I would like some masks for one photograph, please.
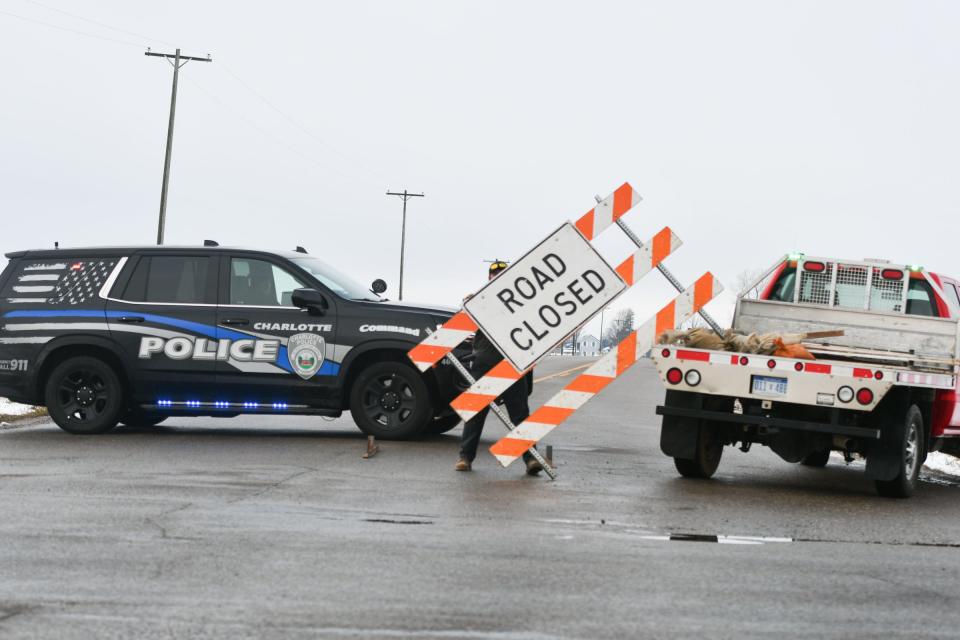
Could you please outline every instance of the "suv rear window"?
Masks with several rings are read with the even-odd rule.
[[[148,256],[140,259],[123,294],[125,300],[141,302],[196,304],[213,302],[213,297],[208,290],[208,278],[209,258],[201,256]]]

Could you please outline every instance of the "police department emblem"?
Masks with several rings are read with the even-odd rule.
[[[325,341],[323,337],[315,334],[301,333],[289,337],[287,345],[287,354],[289,362],[295,373],[305,380],[310,378],[318,372],[324,360],[325,354]]]

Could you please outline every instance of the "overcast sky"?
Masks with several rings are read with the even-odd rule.
[[[958,233],[960,2],[361,2],[151,2],[78,0],[3,0],[0,4],[0,43],[5,59],[0,121],[0,249],[154,243],[172,74],[165,60],[143,56],[144,48],[213,56],[213,63],[189,63],[182,69],[168,210],[167,243],[196,244],[208,237],[226,243],[288,250],[298,245],[365,282],[383,276],[397,295],[401,201],[385,195],[386,189],[426,192],[409,207],[405,299],[452,304],[485,281],[485,259],[518,257],[566,219],[574,219],[626,180],[645,197],[627,220],[644,239],[669,224],[685,243],[667,264],[687,283],[709,268],[732,290],[740,272],[767,266],[785,252],[912,262],[959,276]],[[648,316],[674,295],[655,272],[618,302]],[[614,264],[632,250],[614,227],[598,243]],[[729,300],[714,307],[725,317]]]

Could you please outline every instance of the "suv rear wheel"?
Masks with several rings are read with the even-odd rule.
[[[433,420],[433,408],[428,388],[419,373],[411,367],[400,362],[384,361],[369,366],[358,375],[350,389],[350,410],[356,424],[366,434],[385,439],[405,439],[420,434]]]
[[[47,380],[45,391],[45,402],[50,416],[59,427],[68,432],[76,434],[94,434],[106,432],[116,426],[124,403],[123,389],[119,379],[112,367],[98,358],[86,356],[71,357],[56,366]]]

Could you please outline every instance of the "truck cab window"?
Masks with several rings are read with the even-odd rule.
[[[912,315],[929,316],[935,317],[939,315],[937,311],[933,290],[926,281],[917,279],[911,279],[910,282],[907,295],[906,314]]]
[[[232,258],[230,272],[230,304],[235,305],[266,306],[292,306],[292,294],[295,289],[307,287],[302,281],[283,269],[267,261],[247,258]]]
[[[796,275],[796,267],[787,267],[779,276],[769,296],[769,300],[787,302],[793,302],[794,298],[794,291]]]

